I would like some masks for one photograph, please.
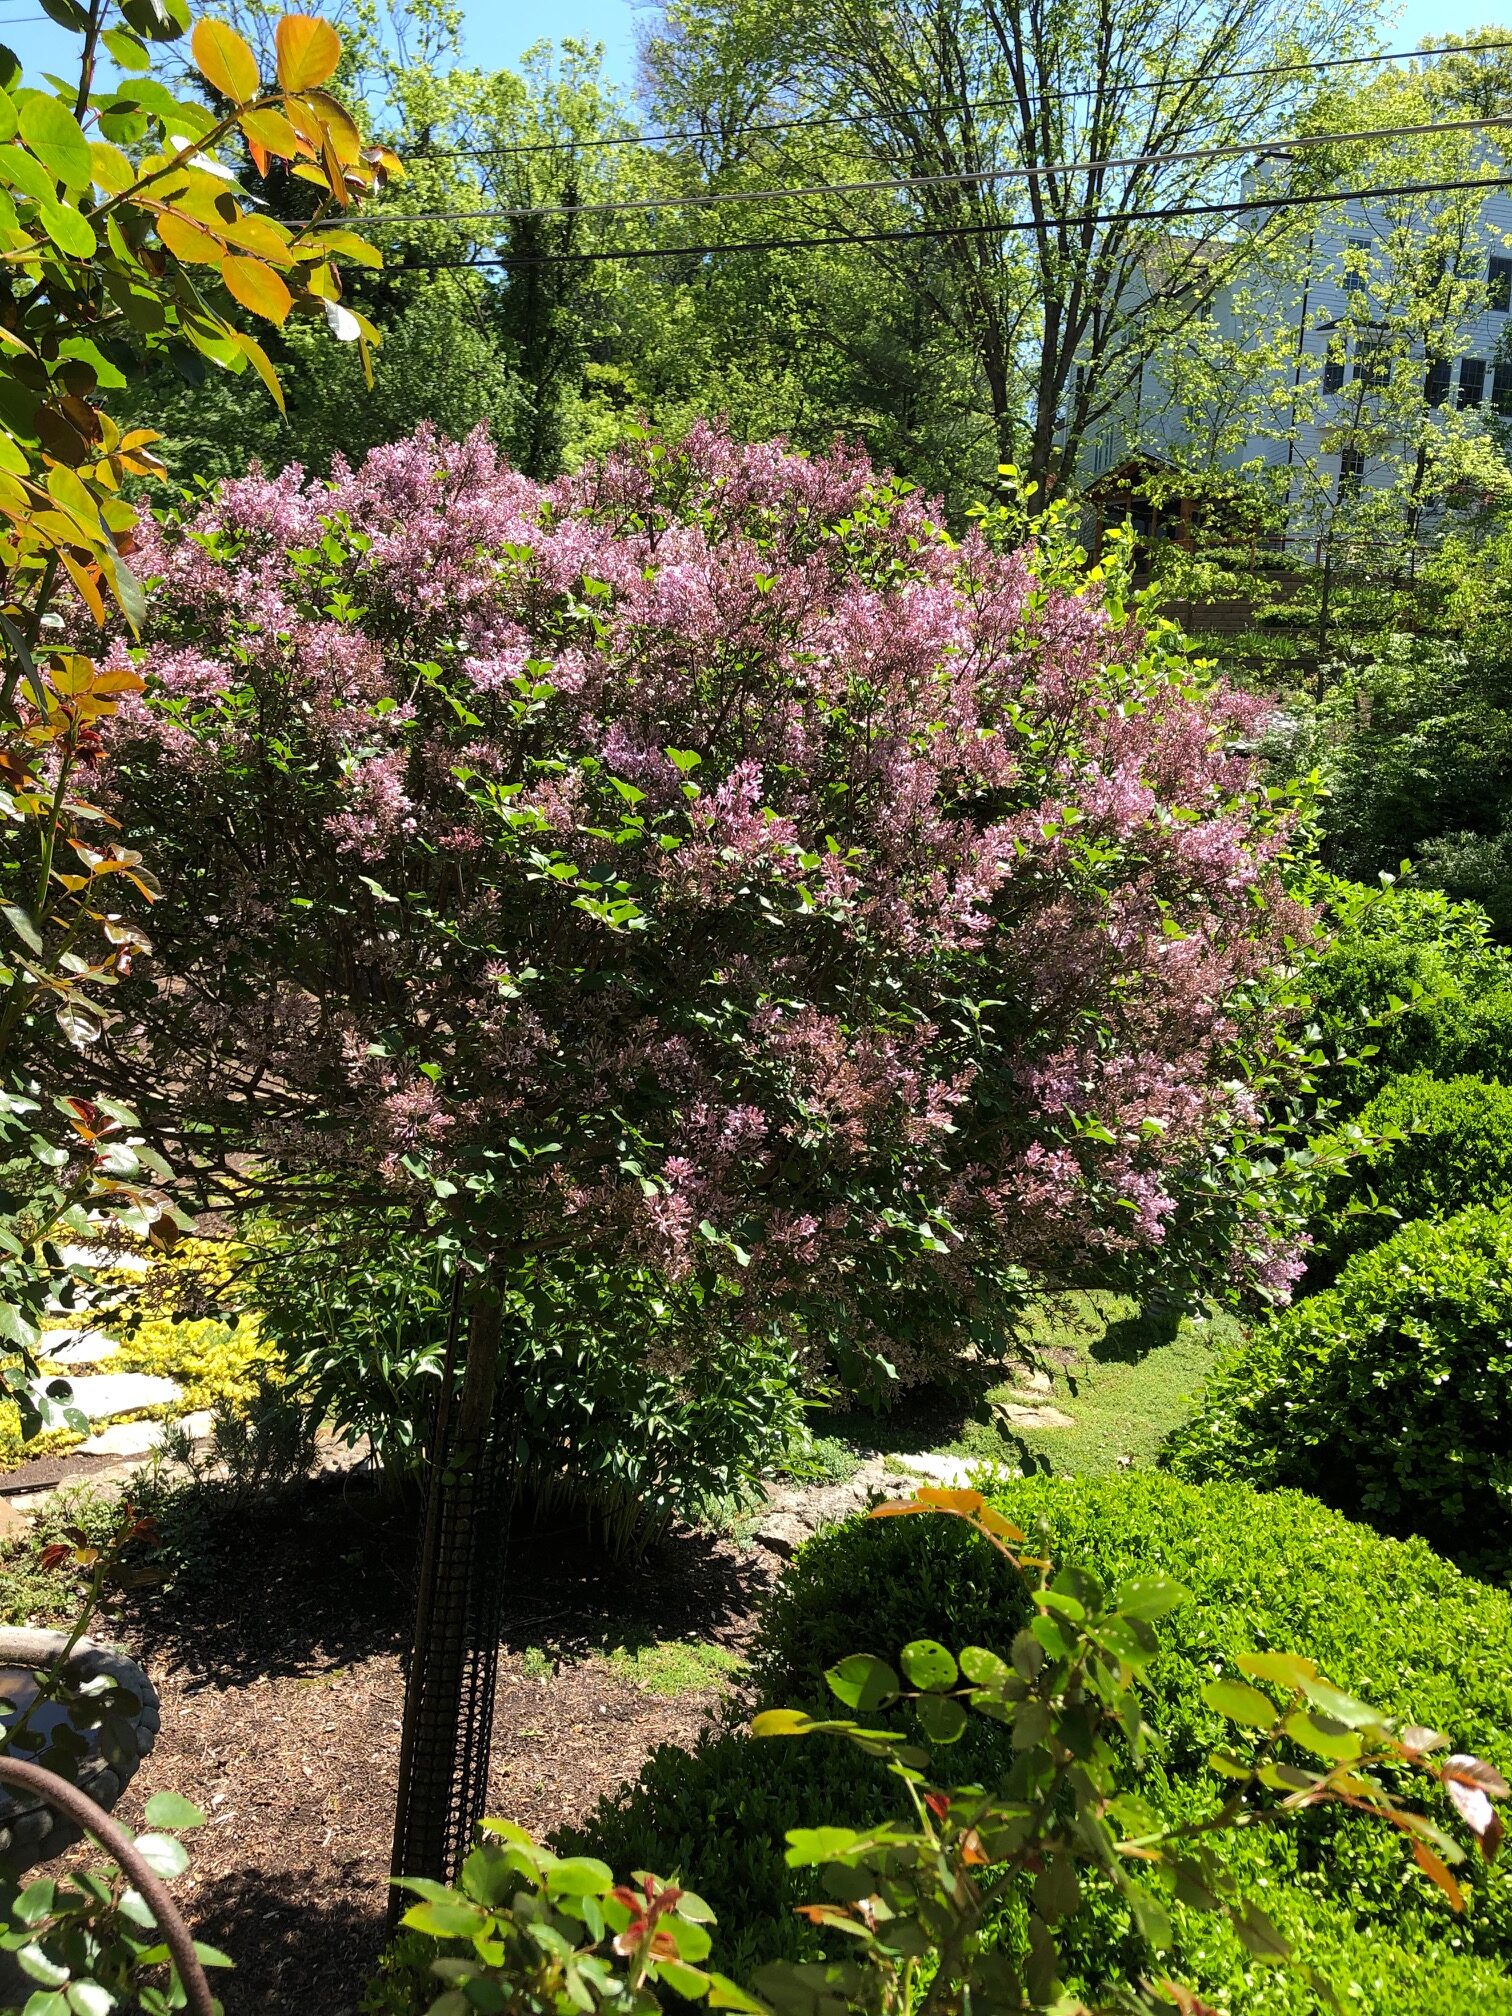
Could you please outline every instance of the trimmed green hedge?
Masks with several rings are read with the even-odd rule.
[[[1381,1243],[1403,1223],[1423,1219],[1441,1220],[1472,1204],[1503,1204],[1512,1198],[1512,1086],[1467,1075],[1444,1080],[1420,1070],[1392,1080],[1360,1113],[1359,1124],[1370,1135],[1399,1131],[1403,1138],[1386,1143],[1365,1166],[1357,1165],[1331,1181],[1315,1233],[1318,1266],[1308,1276],[1336,1271],[1352,1254]],[[1366,1184],[1387,1213],[1345,1215],[1348,1202]]]
[[[1106,1480],[1034,1478],[1001,1488],[993,1500],[1023,1527],[1042,1530],[1055,1557],[1087,1566],[1108,1582],[1157,1567],[1183,1581],[1192,1599],[1160,1624],[1165,1651],[1152,1669],[1153,1719],[1166,1747],[1142,1779],[1144,1794],[1173,1816],[1209,1810],[1220,1789],[1204,1764],[1222,1726],[1200,1700],[1201,1685],[1247,1648],[1307,1650],[1338,1683],[1385,1708],[1443,1727],[1457,1743],[1512,1769],[1512,1604],[1502,1592],[1471,1581],[1420,1543],[1389,1542],[1295,1493],[1260,1494],[1239,1485],[1191,1486],[1157,1472]],[[786,1827],[872,1819],[891,1804],[883,1768],[822,1740],[758,1743],[726,1730],[711,1733],[691,1752],[659,1750],[639,1779],[558,1843],[626,1868],[677,1869],[720,1913],[719,1962],[741,1973],[765,1958],[809,1950],[790,1908],[807,1894],[780,1859]],[[1396,1837],[1337,1813],[1314,1813],[1294,1831],[1258,1830],[1228,1851],[1249,1869],[1257,1894],[1342,1982],[1354,1981],[1371,2016],[1512,2016],[1504,1969],[1512,1956],[1512,1881],[1500,1870],[1470,1872],[1471,1909],[1458,1921],[1414,1869]],[[965,1528],[945,1518],[849,1524],[820,1533],[785,1576],[765,1617],[755,1668],[763,1701],[820,1705],[823,1667],[858,1649],[892,1656],[911,1637],[1005,1645],[1027,1607],[1015,1571]],[[1177,1966],[1249,2016],[1311,2016],[1313,1999],[1281,1975],[1254,1967],[1215,1923],[1183,1912]],[[1089,1984],[1136,1963],[1125,1920],[1111,1903],[1098,1902],[1077,1921],[1076,1962]],[[962,1780],[996,1765],[999,1733],[983,1724],[949,1756],[948,1773]]]
[[[1417,1221],[1348,1263],[1333,1288],[1306,1298],[1262,1324],[1220,1368],[1193,1417],[1172,1435],[1165,1458],[1177,1474],[1192,1480],[1227,1478],[1302,1488],[1393,1533],[1421,1533],[1447,1552],[1500,1572],[1512,1547],[1512,1209],[1473,1206],[1440,1223]]]

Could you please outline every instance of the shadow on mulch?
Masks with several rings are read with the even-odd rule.
[[[199,1936],[233,1956],[237,1969],[217,1982],[229,2016],[353,2016],[380,1953],[417,1540],[416,1511],[352,1484],[307,1491],[230,1516],[207,1499],[165,1537],[175,1544],[176,1580],[129,1594],[111,1626],[142,1659],[162,1695],[163,1735],[122,1804],[122,1817],[135,1826],[152,1791],[171,1787],[198,1803],[208,1821],[190,1840],[191,1864],[179,1896]],[[581,1531],[534,1527],[511,1535],[489,1807],[542,1835],[582,1821],[663,1743],[690,1744],[722,1698],[717,1688],[668,1700],[638,1687],[593,1652],[683,1636],[743,1649],[777,1563],[708,1536],[679,1532],[634,1565],[613,1565]],[[522,1656],[544,1646],[549,1662]]]
[[[419,1509],[349,1481],[341,1489],[308,1490],[234,1514],[212,1498],[179,1518],[167,1552],[173,1564],[170,1583],[124,1597],[118,1626],[148,1660],[192,1673],[215,1686],[234,1686],[270,1676],[307,1676],[387,1653],[407,1659],[414,1609]],[[535,1525],[521,1515],[505,1541],[509,1557],[501,1645],[510,1652],[549,1644],[558,1657],[575,1658],[610,1645],[693,1635],[738,1649],[770,1571],[715,1537],[679,1530],[631,1566],[611,1561],[580,1527]]]
[[[286,1874],[237,1869],[199,1888],[195,1898],[195,1936],[237,1958],[233,1972],[213,1971],[210,1984],[230,2012],[243,2011],[249,2016],[296,2016],[296,2012],[352,2011],[361,1985],[373,1977],[386,1939],[384,1910],[368,1888],[347,1894],[290,1894]]]

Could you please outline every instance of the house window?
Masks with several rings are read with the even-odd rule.
[[[1486,371],[1485,360],[1468,358],[1462,358],[1460,366],[1458,404],[1462,409],[1481,405],[1484,396]]]
[[[1447,399],[1451,388],[1452,366],[1448,359],[1436,359],[1430,363],[1425,382],[1425,397],[1428,404],[1435,407],[1443,405]]]
[[[1364,473],[1365,463],[1363,452],[1353,449],[1343,449],[1340,455],[1340,469],[1338,493],[1341,498],[1358,494]]]
[[[1488,273],[1488,305],[1493,311],[1506,312],[1512,309],[1512,257],[1491,256],[1489,260]]]
[[[1367,388],[1376,389],[1389,384],[1392,358],[1388,338],[1384,332],[1373,331],[1362,333],[1356,346],[1356,368],[1359,379]]]
[[[1346,271],[1343,283],[1344,289],[1348,294],[1362,291],[1366,285],[1365,259],[1350,262],[1350,270]],[[1369,238],[1351,237],[1348,242],[1350,252],[1369,256],[1370,244]]]
[[[1346,366],[1343,360],[1330,357],[1324,362],[1322,390],[1326,394],[1333,394],[1341,390],[1345,381]]]
[[[1512,362],[1497,362],[1493,369],[1491,403],[1493,411],[1500,416],[1512,418]]]

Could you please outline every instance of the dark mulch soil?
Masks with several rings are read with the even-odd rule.
[[[192,1870],[176,1887],[197,1934],[236,1957],[236,1973],[218,1977],[228,2016],[341,2016],[356,2009],[381,1947],[415,1545],[413,1517],[350,1487],[250,1516],[175,1590],[134,1601],[114,1627],[145,1663],[163,1697],[163,1737],[121,1806],[132,1825],[151,1791],[171,1787],[198,1802],[210,1821],[191,1841]],[[587,1813],[599,1797],[633,1776],[658,1743],[691,1741],[717,1696],[657,1697],[626,1683],[593,1648],[687,1635],[741,1649],[775,1565],[768,1556],[690,1534],[673,1537],[637,1568],[609,1567],[579,1535],[536,1532],[513,1539],[488,1809],[542,1833]],[[544,1646],[562,1661],[551,1679],[530,1677],[522,1655]]]

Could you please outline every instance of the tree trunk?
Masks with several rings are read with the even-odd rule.
[[[414,1645],[407,1679],[391,1874],[451,1881],[466,1852],[486,1799],[504,1585],[503,1570],[514,1436],[499,1404],[500,1305],[485,1288],[468,1312],[466,1354],[460,1393],[454,1393],[453,1373],[460,1309],[456,1296],[430,1457],[427,1506],[420,1555]],[[391,1898],[391,1921],[406,1907],[399,1891]]]

